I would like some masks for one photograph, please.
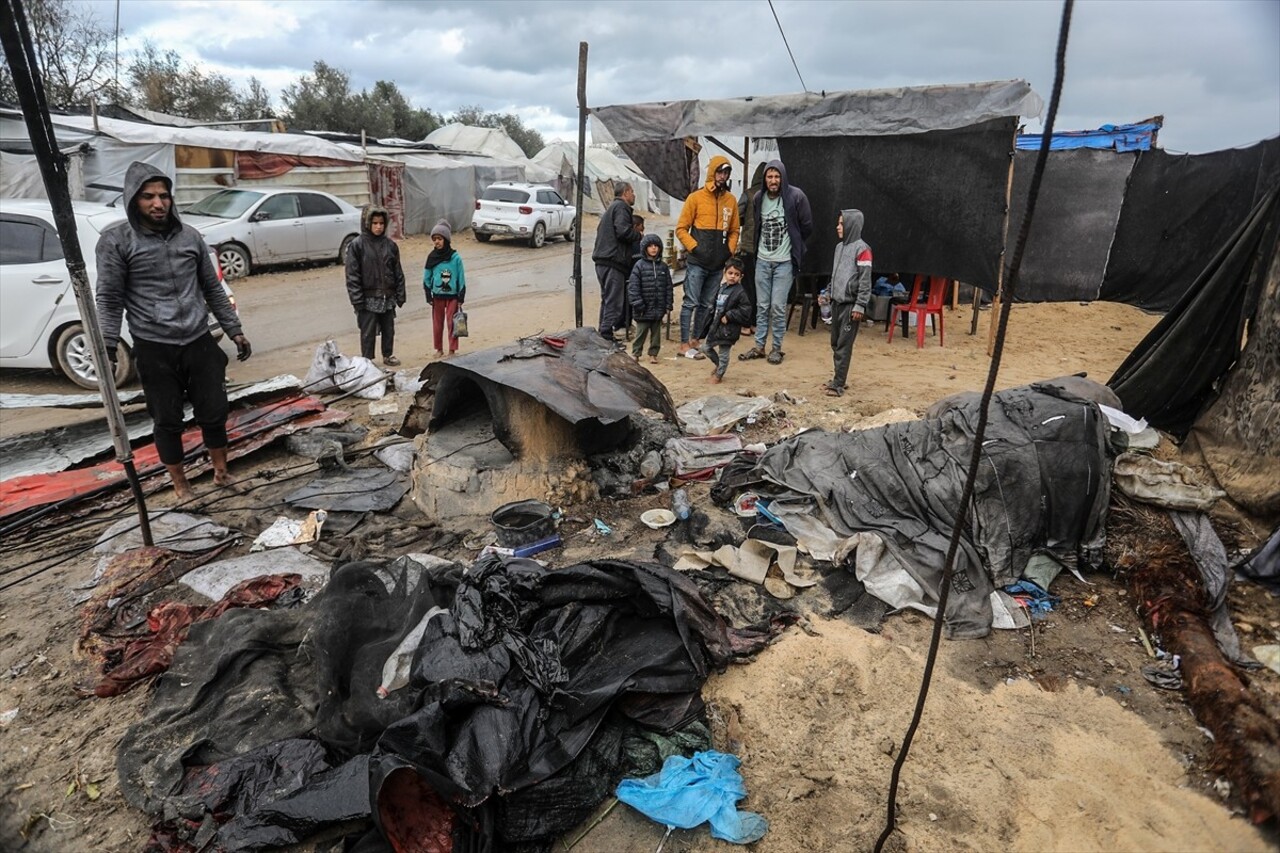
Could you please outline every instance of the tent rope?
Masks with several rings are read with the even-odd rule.
[[[1074,0],[1064,0],[1056,56],[1054,83],[1041,144],[1030,185],[1028,199],[1010,265],[1005,297],[1001,302],[997,333],[987,378],[984,388],[957,520],[951,533],[928,652],[914,712],[892,770],[887,802],[886,824],[874,847],[875,853],[880,853],[896,826],[896,802],[901,772],[922,717],[938,653],[961,531],[966,528],[988,419],[988,412],[997,377],[1020,268],[1048,156],[1065,73],[1065,57]]]

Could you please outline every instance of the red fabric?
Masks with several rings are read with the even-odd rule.
[[[458,309],[458,300],[454,298],[446,299],[439,297],[434,297],[432,304],[432,317],[434,350],[443,351],[442,343],[445,323],[447,324],[449,339],[449,353],[456,353],[458,346],[458,338],[453,335],[453,317]]]
[[[350,161],[331,158],[278,154],[260,151],[239,151],[236,158],[237,176],[243,180],[254,180],[278,177],[297,167],[355,167],[361,164],[357,161]]]
[[[148,634],[103,649],[110,661],[119,656],[119,663],[109,667],[102,680],[94,689],[94,695],[104,698],[122,694],[144,679],[166,671],[171,664],[177,649],[185,639],[192,624],[217,618],[232,607],[262,607],[277,599],[283,593],[299,585],[302,576],[296,574],[262,576],[246,580],[229,590],[220,601],[209,607],[166,601],[151,609],[147,617]]]

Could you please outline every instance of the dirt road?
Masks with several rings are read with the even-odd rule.
[[[342,267],[333,263],[296,268],[279,268],[232,282],[245,330],[255,349],[252,360],[243,364],[232,360],[227,374],[230,382],[248,382],[290,372],[302,378],[317,345],[332,336],[347,354],[360,352],[355,319],[346,295]],[[553,239],[537,251],[521,243],[500,240],[480,245],[468,231],[458,235],[455,244],[466,265],[469,310],[511,303],[512,298],[556,292],[564,297],[563,316],[573,322],[573,244]],[[415,236],[399,243],[408,287],[408,301],[398,318],[397,352],[407,365],[424,363],[430,350],[430,311],[420,287],[422,265],[432,245],[426,236]],[[5,411],[0,419],[0,435],[8,436],[99,417],[100,412],[80,410],[32,409]],[[0,369],[0,392],[29,394],[70,394],[82,391],[53,370]],[[587,218],[583,268],[584,292],[597,289],[590,254],[596,219]],[[235,350],[228,342],[223,345],[230,354]]]

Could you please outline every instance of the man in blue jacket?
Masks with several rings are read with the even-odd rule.
[[[787,302],[795,277],[799,274],[807,241],[813,233],[813,221],[809,200],[802,190],[788,183],[786,169],[780,159],[767,162],[764,175],[765,190],[755,194],[752,205],[755,228],[755,251],[756,255],[755,286],[757,305],[755,343],[753,348],[739,357],[744,360],[766,357],[765,347],[766,336],[771,337],[771,349],[766,358],[770,364],[780,364],[783,358],[782,341],[785,330]]]

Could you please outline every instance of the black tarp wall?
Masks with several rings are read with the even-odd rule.
[[[1245,148],[1196,155],[1170,154],[1157,149],[1140,153],[1130,179],[1098,298],[1160,312],[1171,310],[1205,269],[1215,251],[1228,242],[1249,216],[1254,207],[1280,179],[1280,136]],[[1052,158],[1049,172],[1057,161]]]
[[[810,199],[815,225],[802,272],[829,274],[836,241],[835,222],[840,209],[857,208],[866,215],[863,237],[872,248],[876,269],[950,276],[991,291],[995,289],[1002,248],[1008,172],[1015,141],[1016,120],[1001,118],[959,129],[890,136],[806,137],[778,138],[778,146],[791,183],[803,189]]]
[[[1024,302],[1091,301],[1097,299],[1125,196],[1125,190],[1137,153],[1081,149],[1051,152],[1042,181],[1034,219],[1021,264],[1016,299]],[[1017,151],[1010,205],[1008,245],[1014,245],[1023,219],[1038,151]]]

